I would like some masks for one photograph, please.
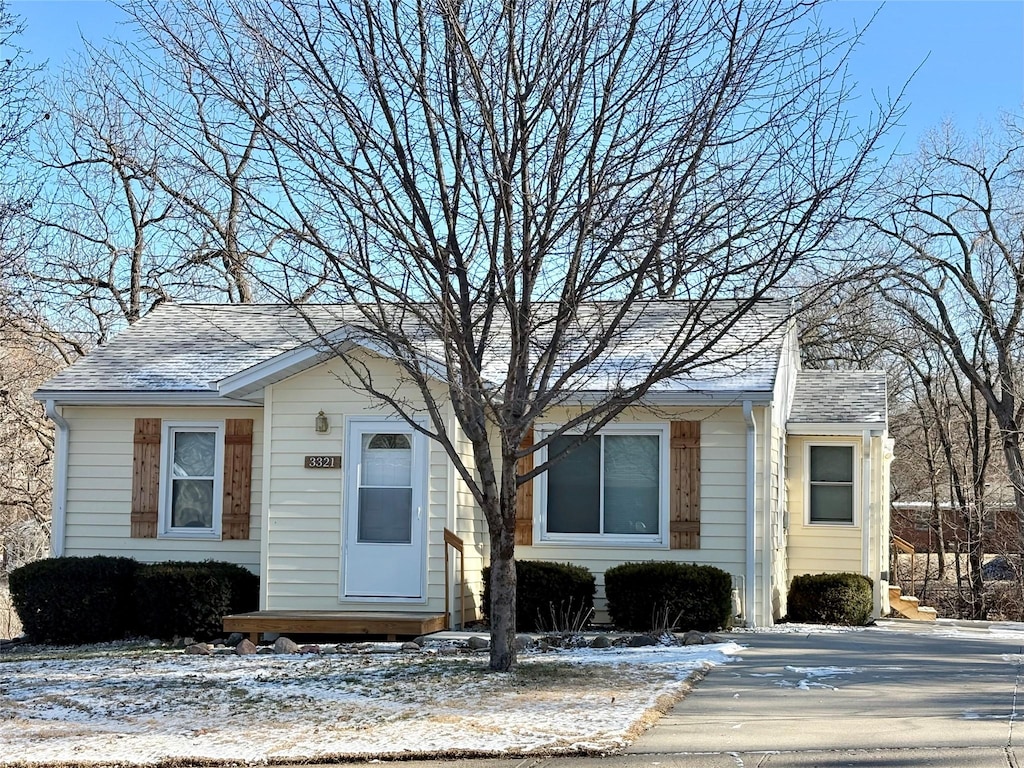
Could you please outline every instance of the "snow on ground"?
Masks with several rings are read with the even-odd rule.
[[[484,755],[612,751],[629,743],[660,710],[683,694],[686,680],[708,667],[730,661],[742,647],[732,642],[717,645],[565,650],[543,654],[521,654],[519,669],[506,675],[487,672],[487,654],[332,653],[319,656],[232,655],[190,656],[178,651],[124,650],[73,655],[48,654],[38,658],[0,657],[0,766],[48,763],[148,765],[169,759],[252,763],[438,753]]]

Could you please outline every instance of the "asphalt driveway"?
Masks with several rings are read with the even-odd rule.
[[[1016,723],[1024,706],[1024,691],[1020,691],[1024,642],[1024,626],[964,623],[916,624],[884,621],[880,627],[855,632],[791,634],[738,634],[735,639],[747,647],[736,662],[711,670],[692,693],[628,750],[634,756],[676,755],[706,758],[679,764],[702,765],[1001,766],[1016,766],[1016,750],[1024,757],[1024,722]]]

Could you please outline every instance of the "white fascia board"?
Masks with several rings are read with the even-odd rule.
[[[886,424],[877,422],[825,422],[819,423],[787,422],[786,427],[787,434],[794,435],[827,436],[848,436],[852,435],[861,436],[865,430],[877,435],[886,432]]]
[[[312,367],[350,349],[353,344],[343,341],[337,348],[333,347],[329,337],[294,348],[211,384],[221,396],[231,398],[245,398],[263,389],[266,385],[275,383]]]
[[[259,406],[261,403],[219,397],[215,392],[195,391],[136,391],[132,392],[116,391],[51,391],[41,390],[32,394],[34,399],[42,401],[53,401],[54,405],[137,406],[237,406],[248,407]]]
[[[697,407],[710,405],[719,406],[740,406],[746,401],[757,407],[772,405],[772,393],[765,391],[740,391],[736,390],[710,391],[688,391],[664,391],[650,392],[632,405],[641,406],[680,406]],[[583,391],[571,393],[558,401],[558,405],[571,404],[579,404],[584,405],[597,403],[607,399],[608,391]]]

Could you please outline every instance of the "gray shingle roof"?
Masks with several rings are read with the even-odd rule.
[[[357,307],[350,305],[303,306],[302,312],[285,305],[205,305],[168,303],[160,306],[105,345],[98,348],[46,382],[36,395],[41,397],[72,393],[153,393],[176,392],[215,394],[217,382],[275,358],[283,353],[317,342],[317,334],[349,329],[358,342],[363,318]],[[787,302],[765,300],[715,341],[711,352],[700,355],[700,363],[689,375],[659,384],[655,391],[772,391],[790,310]],[[616,385],[627,385],[669,347],[689,307],[683,302],[663,301],[644,305],[636,323],[629,322],[609,353],[573,377],[573,388],[578,391],[604,391]],[[564,346],[568,360],[586,346],[613,305],[593,304],[582,313],[579,324]],[[483,371],[485,378],[504,380],[503,346],[508,337],[497,333]],[[423,329],[421,356],[444,360],[439,342]],[[699,334],[715,331],[714,316],[734,305],[723,303],[705,308],[699,319],[707,325]]]
[[[806,370],[797,373],[794,397],[789,423],[844,423],[885,424],[887,418],[886,375],[885,371],[850,371]]]

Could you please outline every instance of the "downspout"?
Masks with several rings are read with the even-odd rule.
[[[756,425],[753,415],[752,402],[746,399],[743,403],[743,414],[746,425],[746,555],[745,574],[744,616],[747,626],[756,627],[755,551],[756,547],[756,505],[755,501],[756,485]]]
[[[872,465],[871,460],[871,431],[865,428],[862,432],[862,500],[861,504],[862,516],[862,573],[872,579],[874,586],[873,602],[876,615],[880,607],[880,585],[872,574],[871,565],[871,511],[872,507],[871,484]]]
[[[775,541],[772,514],[773,509],[771,487],[772,478],[771,467],[771,456],[772,446],[770,420],[771,416],[769,408],[764,408],[764,433],[763,484],[764,517],[763,530],[762,579],[762,594],[765,626],[771,626],[774,622],[773,602],[772,598],[774,546]]]
[[[67,480],[70,425],[59,412],[54,399],[46,399],[44,403],[46,416],[56,424],[54,447],[51,523],[51,556],[58,557],[64,555],[65,543],[67,486]]]

